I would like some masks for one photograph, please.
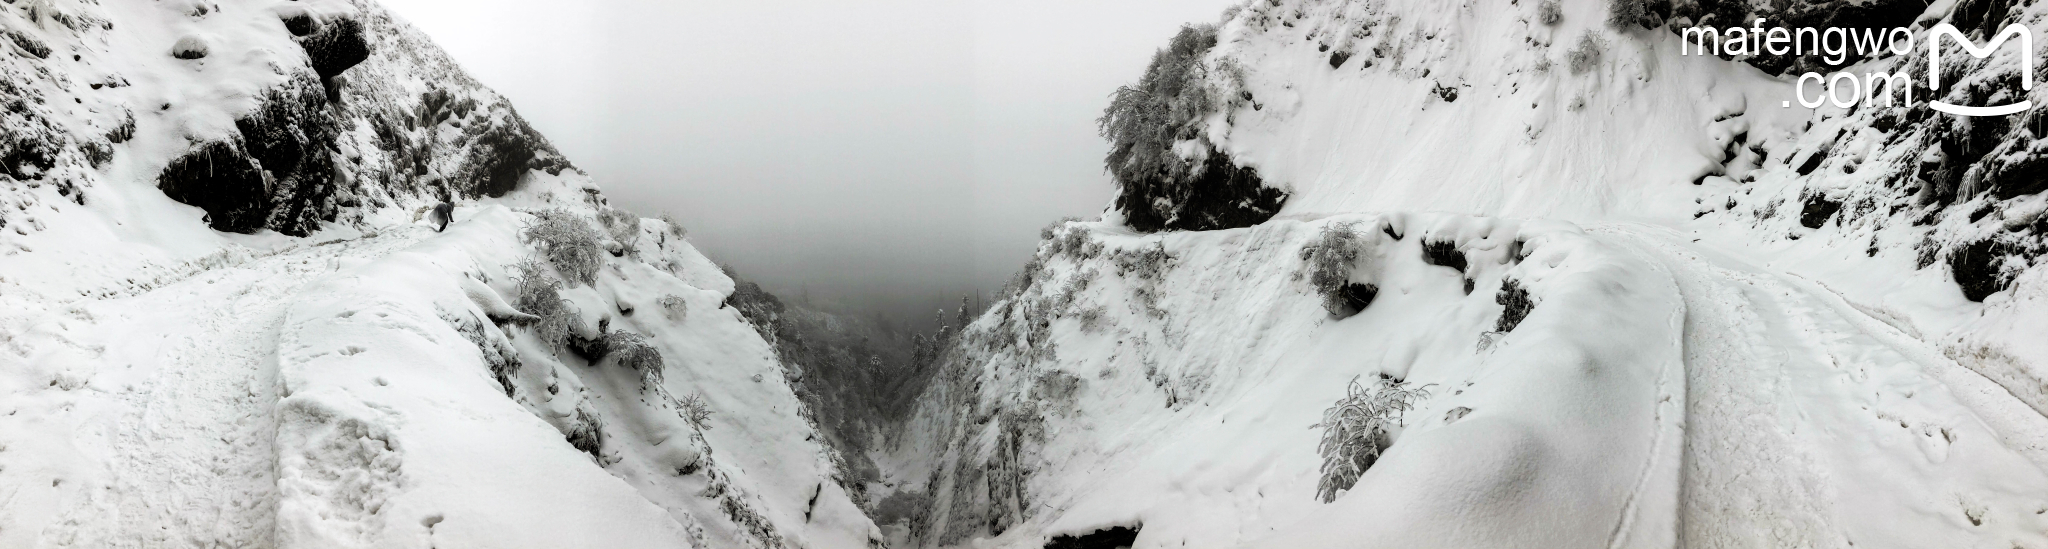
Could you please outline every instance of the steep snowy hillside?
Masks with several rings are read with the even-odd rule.
[[[0,265],[0,547],[872,547],[880,533],[836,480],[844,475],[791,385],[798,376],[728,301],[736,284],[689,244],[672,220],[643,219],[614,208],[498,95],[480,86],[415,30],[367,0],[148,1],[16,0],[0,8]],[[437,232],[444,199],[454,222]]]
[[[1922,46],[1935,23],[1953,23],[1981,42],[2008,23],[2048,32],[2048,8],[1995,2],[1813,3],[1369,0],[1256,0],[1174,38],[1135,86],[1119,91],[1102,123],[1120,196],[1100,221],[1057,224],[1001,301],[954,340],[901,443],[883,458],[914,516],[884,527],[896,542],[918,547],[2038,547],[2048,543],[2048,277],[2036,264],[2048,240],[2035,113],[1967,120],[1927,109],[1928,97],[1974,106],[2039,96],[2012,77],[2021,49],[1945,64],[1944,90],[1926,90],[1924,56],[1855,58],[1848,70],[1916,73],[1915,102],[1802,109],[1787,70],[1813,61],[1681,55],[1678,28],[1761,16],[1811,25],[1908,25]]]

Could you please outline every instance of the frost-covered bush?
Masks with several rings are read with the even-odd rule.
[[[663,360],[658,350],[648,343],[645,337],[636,333],[621,331],[612,331],[602,335],[600,348],[604,354],[614,359],[617,364],[635,370],[640,378],[643,391],[660,386],[663,378]]]
[[[1103,306],[1095,306],[1082,309],[1078,316],[1082,331],[1089,334],[1101,333],[1105,327],[1107,311]]]
[[[1663,23],[1663,19],[1671,14],[1673,4],[1668,0],[1609,0],[1609,17],[1607,23],[1609,27],[1617,31],[1626,32],[1636,27],[1647,28],[1655,28]]]
[[[528,329],[552,349],[558,350],[563,347],[574,326],[580,323],[580,314],[560,294],[561,282],[551,274],[541,260],[529,258],[513,265],[514,277],[517,281],[513,306],[522,312],[539,317],[538,321],[531,322]]]
[[[678,295],[669,294],[661,297],[656,302],[661,307],[665,317],[674,322],[681,322],[687,319],[688,311],[688,302]]]
[[[681,239],[687,237],[687,230],[672,213],[665,212],[660,216],[660,220],[666,224],[668,234],[674,238]]]
[[[686,395],[677,401],[682,418],[701,431],[711,429],[707,421],[713,413],[706,402],[700,395],[693,393]]]
[[[1143,185],[1160,174],[1184,175],[1189,167],[1171,150],[1176,142],[1197,137],[1200,119],[1211,110],[1216,101],[1205,82],[1207,73],[1200,60],[1217,42],[1217,28],[1207,25],[1184,26],[1165,48],[1157,51],[1140,81],[1134,85],[1121,87],[1112,94],[1111,104],[1098,121],[1099,131],[1111,144],[1111,151],[1106,158],[1106,166],[1113,176],[1126,186]]]
[[[1054,410],[1068,410],[1077,402],[1083,379],[1061,370],[1052,370],[1039,375],[1030,392],[1031,398]]]
[[[602,236],[584,220],[565,210],[546,210],[534,213],[536,221],[527,225],[521,234],[522,241],[535,246],[543,253],[548,262],[574,285],[594,284],[596,274],[603,261]]]
[[[1355,263],[1362,252],[1362,246],[1354,225],[1350,223],[1336,223],[1325,226],[1319,236],[1301,249],[1301,258],[1305,261],[1308,281],[1322,299],[1325,309],[1333,315],[1343,316],[1352,311],[1344,289],[1349,285]]]
[[[1166,269],[1170,267],[1173,258],[1164,249],[1162,243],[1155,243],[1154,246],[1122,249],[1114,253],[1112,259],[1121,275],[1147,281],[1155,280],[1161,277]]]
[[[1547,26],[1554,26],[1558,24],[1562,21],[1562,11],[1560,6],[1558,0],[1542,0],[1538,5],[1538,22]]]
[[[1053,298],[1051,308],[1057,311],[1064,311],[1068,309],[1075,303],[1079,296],[1090,284],[1095,273],[1093,270],[1074,273],[1065,280],[1059,291]]]
[[[601,416],[591,410],[586,399],[576,407],[574,415],[563,428],[565,439],[575,448],[597,459],[602,459],[601,453],[604,439]]]
[[[1517,280],[1511,278],[1504,280],[1502,287],[1496,296],[1496,301],[1505,307],[1503,314],[1497,322],[1496,331],[1505,333],[1514,330],[1519,324],[1533,309],[1535,304],[1529,293]]]
[[[1217,71],[1202,60],[1217,42],[1217,28],[1211,25],[1184,26],[1165,48],[1157,51],[1139,83],[1118,88],[1098,123],[1099,132],[1111,145],[1104,164],[1119,188],[1114,205],[1129,226],[1139,231],[1200,230],[1248,226],[1272,217],[1287,195],[1264,184],[1254,168],[1239,166],[1204,137],[1205,119],[1213,112],[1230,112],[1238,102],[1252,99],[1241,90],[1242,71],[1226,60]]]
[[[637,254],[637,243],[641,234],[639,217],[627,211],[619,209],[607,209],[599,214],[599,218],[612,240],[620,244],[628,254]]]
[[[1592,32],[1584,33],[1578,42],[1566,55],[1566,65],[1572,74],[1583,74],[1595,68],[1599,63],[1606,46],[1605,40]]]
[[[1071,257],[1078,261],[1091,258],[1103,251],[1104,245],[1091,239],[1090,230],[1083,226],[1068,224],[1081,220],[1078,218],[1068,217],[1041,230],[1042,240],[1048,241],[1048,250],[1052,256],[1060,256]]]
[[[1411,387],[1404,381],[1380,376],[1370,388],[1362,384],[1355,378],[1348,383],[1346,394],[1324,412],[1322,421],[1310,427],[1324,429],[1317,449],[1323,460],[1317,498],[1324,503],[1334,501],[1340,492],[1350,489],[1362,475],[1392,443],[1389,428],[1400,424],[1403,414],[1414,407],[1416,401],[1429,395],[1426,387]]]

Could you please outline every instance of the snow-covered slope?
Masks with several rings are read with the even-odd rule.
[[[1792,103],[1792,82],[1737,61],[1681,54],[1674,31],[1607,24],[1610,2],[1564,1],[1557,22],[1539,16],[1546,2],[1258,0],[1226,13],[1190,84],[1216,90],[1193,135],[1180,135],[1173,151],[1199,162],[1206,144],[1289,194],[1275,218],[1248,228],[1132,234],[1118,204],[1099,221],[1058,224],[1000,303],[958,337],[890,462],[904,491],[928,503],[891,537],[913,546],[1037,547],[1130,534],[1133,547],[2027,547],[2048,544],[2048,351],[2043,351],[2043,197],[2021,169],[2034,161],[2032,114],[1965,122],[1916,106],[1809,110]],[[1322,502],[1321,422],[1355,377],[1370,389],[1381,378],[1426,390],[1385,434],[1385,452],[1349,488]],[[1329,313],[1314,285],[1317,247],[1336,226],[1360,256],[1340,262],[1351,283],[1377,290],[1355,317]],[[2007,53],[1957,65],[1950,103],[1976,104],[2021,90],[1995,75],[2017,61]],[[1937,21],[1978,29],[1984,5],[1941,2],[1898,17],[1920,33]],[[2048,31],[2038,6],[2014,6],[2004,20]],[[1879,57],[1854,69],[1907,70],[1918,58]]]
[[[305,0],[152,1],[24,0],[0,5],[0,101],[8,105],[0,138],[0,404],[0,547],[869,547],[879,532],[832,478],[841,476],[769,344],[726,301],[735,284],[667,222],[624,215],[519,118],[506,100],[473,81],[422,35],[369,1]],[[537,320],[524,313],[527,286],[556,278],[567,315]],[[572,243],[530,239],[527,230],[551,217],[596,238]],[[518,265],[568,250],[597,259],[587,283],[564,262]],[[431,207],[451,197],[453,223],[437,233]]]

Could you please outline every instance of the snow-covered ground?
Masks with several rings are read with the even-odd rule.
[[[1142,524],[1141,546],[1239,547],[1786,546],[1922,547],[1966,539],[1968,546],[2048,543],[2047,419],[1932,346],[1870,317],[1815,282],[1746,261],[1673,229],[1630,223],[1589,226],[1427,215],[1386,217],[1347,215],[1207,233],[1136,237],[1099,224],[1069,225],[1108,246],[1099,256],[1055,255],[1012,314],[994,313],[971,328],[958,381],[940,388],[913,431],[937,458],[931,540],[947,545],[1002,525],[997,546],[1037,546],[1051,536]],[[1353,377],[1382,375],[1429,387],[1386,455],[1334,504],[1316,502],[1318,431],[1310,428]],[[1356,223],[1371,242],[1358,280],[1377,283],[1379,295],[1360,315],[1337,321],[1291,272],[1299,251],[1325,224]],[[1526,320],[1504,334],[1495,330],[1503,308],[1496,298],[1505,279],[1518,280],[1538,302]],[[1164,275],[1149,281],[1114,271],[1116,253],[1157,245],[1170,257]],[[1464,273],[1425,262],[1421,242],[1454,241],[1471,261]],[[1055,399],[1043,389],[1062,377],[1077,380],[1075,393]],[[1053,320],[1037,334],[1027,324],[1039,316]]]

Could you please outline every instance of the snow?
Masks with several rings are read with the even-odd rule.
[[[941,404],[978,409],[1034,406],[1027,390],[1036,378],[1056,369],[1084,380],[1070,411],[1040,400],[1043,441],[1018,458],[1033,509],[989,546],[1035,546],[1053,535],[1142,523],[1139,547],[1355,547],[1661,546],[1699,544],[1919,547],[1957,540],[2047,543],[2048,478],[2038,461],[2044,419],[1918,341],[1866,316],[1812,282],[1693,246],[1682,232],[1639,224],[1574,225],[1437,215],[1348,215],[1208,233],[1137,237],[1086,224],[1111,250],[1161,244],[1173,258],[1154,315],[1127,301],[1133,280],[1089,271],[1090,259],[1050,261],[1045,292],[1056,294],[1067,276],[1098,276],[1070,310],[1107,307],[1116,328],[1090,333],[1074,315],[1051,310],[1052,361],[1030,361],[998,342],[981,359],[979,394],[930,398],[914,430],[940,459],[935,509],[971,513],[980,487],[944,484],[993,451],[989,445],[1019,421],[998,411],[988,424],[947,416]],[[1352,377],[1382,374],[1431,387],[1379,463],[1333,504],[1316,503],[1316,431],[1306,429]],[[1322,225],[1401,226],[1402,241],[1372,230],[1364,271],[1380,286],[1379,297],[1360,315],[1340,321],[1328,316],[1302,283],[1279,274]],[[1519,280],[1539,300],[1532,314],[1504,337],[1487,336],[1502,308],[1492,298],[1504,277]],[[1468,295],[1457,272],[1422,261],[1421,240],[1452,240],[1468,253],[1477,290]],[[972,330],[1006,333],[994,312]],[[1508,243],[1519,240],[1527,259],[1511,259]]]

